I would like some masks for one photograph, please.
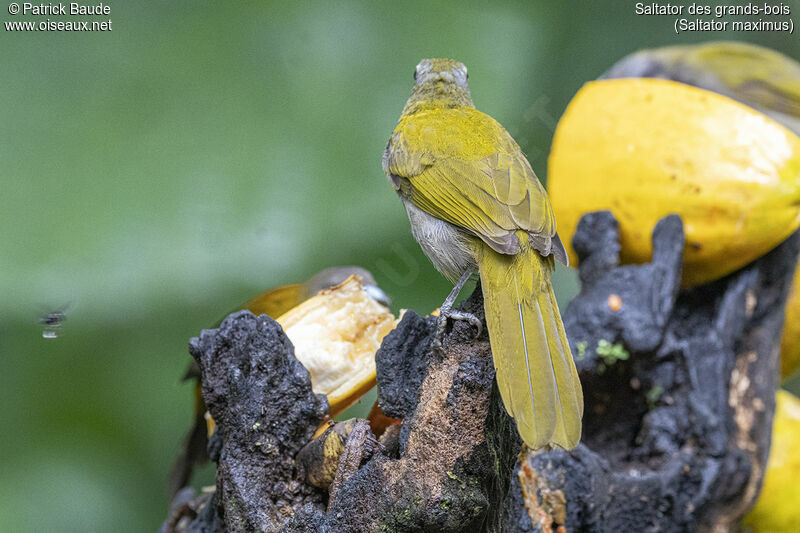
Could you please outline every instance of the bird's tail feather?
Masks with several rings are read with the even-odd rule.
[[[583,409],[582,390],[557,305],[550,279],[554,267],[552,256],[545,258],[528,246],[515,255],[502,255],[481,244],[477,257],[484,297],[487,321],[499,388],[507,411],[516,421],[520,435],[529,448],[536,449],[549,445],[570,449],[575,447],[580,440]]]

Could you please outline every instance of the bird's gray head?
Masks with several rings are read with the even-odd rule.
[[[452,59],[434,58],[434,59],[422,59],[416,67],[414,74],[414,86],[410,97],[403,112],[404,115],[428,108],[457,107],[474,107],[469,90],[467,69],[465,65]]]
[[[447,84],[454,84],[463,89],[469,90],[467,69],[465,65],[455,60],[440,58],[424,59],[416,66],[414,75],[415,85],[418,86],[429,83],[436,84],[440,83]]]

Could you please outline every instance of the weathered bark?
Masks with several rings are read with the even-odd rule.
[[[794,235],[770,254],[721,281],[678,293],[684,236],[677,216],[661,220],[654,233],[654,260],[649,264],[618,267],[618,227],[610,213],[595,213],[582,220],[574,242],[581,259],[582,289],[563,316],[586,396],[583,442],[575,451],[522,452],[513,421],[506,415],[496,387],[487,333],[475,338],[467,323],[454,323],[440,355],[429,349],[434,320],[408,312],[377,353],[379,402],[386,415],[404,419],[401,430],[387,431],[378,448],[364,449],[364,439],[348,439],[343,454],[349,464],[338,469],[334,498],[326,503],[325,492],[309,486],[294,459],[325,412],[324,400],[311,393],[310,383],[279,326],[270,319],[241,312],[229,317],[218,330],[205,331],[190,346],[203,371],[204,397],[218,424],[219,465],[216,495],[190,498],[184,492],[176,498],[170,525],[177,531],[290,531],[303,532],[456,531],[471,532],[566,531],[726,531],[732,529],[757,495],[767,455],[777,379],[777,361],[784,302],[800,245],[800,235]],[[482,297],[478,289],[460,307],[483,317]]]
[[[209,445],[211,458],[218,463],[216,491],[209,502],[207,497],[189,505],[192,514],[200,515],[192,522],[184,521],[179,530],[185,526],[187,531],[281,531],[285,521],[304,505],[323,507],[324,493],[304,483],[295,466],[294,458],[302,446],[308,442],[328,411],[327,398],[312,393],[310,374],[294,356],[293,347],[277,322],[265,315],[256,317],[248,311],[239,311],[228,316],[217,329],[203,331],[200,336],[190,341],[189,350],[201,368],[203,396],[208,409],[216,422],[216,433]]]
[[[796,234],[766,256],[722,280],[678,294],[683,239],[679,217],[667,217],[655,228],[653,264],[618,267],[618,227],[610,212],[588,214],[580,224],[574,244],[581,260],[582,290],[565,311],[565,325],[574,353],[579,345],[586,348],[577,362],[586,397],[583,443],[573,452],[529,453],[515,471],[512,494],[516,497],[506,505],[510,531],[547,531],[561,524],[569,531],[594,532],[617,531],[735,531],[738,521],[756,499],[767,459],[778,374],[779,344],[785,300],[800,247],[800,234]],[[598,342],[621,343],[631,357],[608,364],[597,352]],[[612,293],[622,302],[617,312],[609,304]]]

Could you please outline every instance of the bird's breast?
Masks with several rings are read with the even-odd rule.
[[[471,250],[472,241],[476,238],[446,221],[434,217],[416,206],[408,199],[401,195],[410,223],[413,236],[420,245],[423,251],[434,265],[436,269],[455,284],[465,270],[477,268]]]

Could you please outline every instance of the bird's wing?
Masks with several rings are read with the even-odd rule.
[[[434,216],[470,231],[500,253],[513,254],[520,250],[515,232],[520,229],[529,233],[532,245],[544,255],[552,253],[562,260],[560,242],[556,237],[555,219],[546,193],[519,147],[504,128],[487,115],[473,110],[438,110],[421,117],[414,117],[399,124],[389,143],[384,159],[384,167],[392,183],[416,206]],[[468,123],[468,128],[453,123]]]

